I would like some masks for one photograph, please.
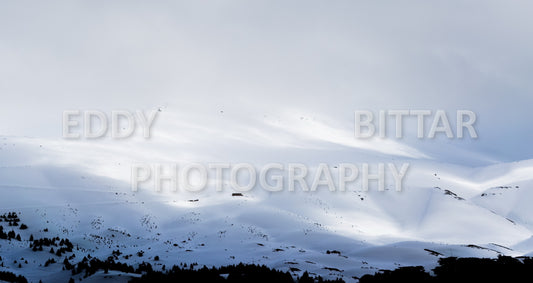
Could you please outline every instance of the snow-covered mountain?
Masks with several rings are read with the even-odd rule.
[[[5,271],[23,275],[33,282],[79,281],[81,274],[72,275],[63,263],[65,255],[72,265],[86,258],[112,259],[135,266],[147,261],[159,270],[181,263],[218,266],[242,262],[262,264],[298,275],[305,272],[350,282],[364,274],[409,265],[435,266],[439,258],[455,256],[533,256],[533,163],[532,94],[533,38],[531,1],[388,1],[211,1],[71,1],[0,1],[0,227],[0,281]],[[342,191],[331,191],[322,185],[317,191],[290,190],[286,183],[280,192],[269,192],[257,184],[251,191],[236,193],[226,181],[217,192],[209,175],[209,188],[200,192],[173,191],[167,186],[156,192],[153,182],[143,182],[136,192],[132,187],[133,166],[208,164],[212,163],[249,164],[259,169],[270,163],[305,165],[310,177],[326,164],[333,175],[339,175],[345,162],[359,167],[359,177]],[[58,256],[28,240],[33,236],[34,240],[48,238],[70,239],[75,248]],[[363,190],[363,164],[370,164],[372,174],[381,163],[387,171],[383,192],[373,180],[369,190]],[[135,275],[113,270],[92,275],[82,281],[125,281]],[[399,192],[389,164],[397,167],[410,164]],[[358,137],[357,121],[371,123],[370,112],[375,132],[371,138]],[[368,120],[357,120],[357,113],[367,113]]]
[[[44,157],[56,151],[47,149],[49,145],[32,139],[3,137],[0,153],[2,162],[0,171],[1,213],[16,212],[28,229],[19,231],[22,241],[0,241],[0,252],[4,265],[0,269],[24,275],[31,281],[69,280],[70,273],[61,271],[61,264],[44,267],[45,260],[56,257],[46,252],[33,253],[26,239],[57,236],[70,239],[78,249],[73,252],[80,258],[89,254],[94,257],[107,258],[117,249],[121,251],[120,261],[131,264],[150,261],[157,267],[196,262],[200,265],[219,266],[242,262],[263,264],[299,275],[305,270],[329,278],[340,277],[347,281],[379,270],[411,265],[435,266],[439,257],[460,256],[494,257],[500,254],[516,256],[533,254],[533,211],[528,202],[533,193],[533,160],[474,168],[421,159],[409,159],[411,166],[402,191],[397,192],[389,181],[384,192],[373,188],[364,192],[356,182],[344,192],[331,192],[324,188],[315,192],[295,191],[269,192],[256,188],[239,196],[232,195],[233,191],[227,188],[221,192],[206,190],[198,193],[166,190],[157,192],[145,188],[133,193],[127,181],[101,176],[66,164],[54,163]],[[400,162],[397,156],[380,156],[373,160]],[[104,275],[98,273],[93,280],[102,280]],[[111,278],[119,275],[107,274]]]

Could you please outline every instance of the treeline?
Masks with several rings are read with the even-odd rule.
[[[199,269],[195,269],[195,264],[175,266],[168,270],[159,271],[155,271],[150,263],[142,262],[136,269],[131,265],[114,261],[113,256],[104,261],[96,258],[85,258],[76,264],[71,264],[67,258],[63,259],[64,270],[70,270],[73,276],[80,274],[85,278],[89,277],[98,271],[103,270],[105,274],[111,270],[128,273],[143,274],[140,278],[133,278],[130,282],[134,283],[145,282],[223,282],[227,283],[248,282],[255,282],[260,283],[265,282],[294,283],[307,283],[324,282],[339,283],[344,281],[339,279],[335,280],[325,280],[321,277],[312,277],[306,271],[302,276],[295,281],[289,272],[285,272],[254,264],[242,264],[219,267],[208,268],[205,266]],[[227,275],[224,278],[221,274]]]
[[[18,216],[16,212],[8,212],[10,213],[5,213],[7,214],[0,215],[0,222],[8,222],[8,225],[11,226],[16,226],[20,225],[17,223],[20,222],[20,218]]]
[[[339,279],[333,281],[325,280],[319,276],[316,278],[311,276],[306,272],[299,278],[295,281],[289,272],[284,272],[261,265],[239,263],[241,264],[235,265],[225,266],[217,268],[215,267],[209,268],[205,266],[199,269],[195,269],[191,266],[187,267],[174,266],[170,269],[166,271],[151,271],[144,274],[139,278],[133,278],[129,283],[154,282],[205,282],[238,283],[250,282],[259,283],[275,282],[278,283],[303,283],[326,282],[345,282]],[[225,274],[224,278],[221,274]]]
[[[8,226],[12,226],[15,227],[19,226],[20,219],[16,212],[8,212],[10,213],[5,213],[0,215],[0,222],[7,222]],[[4,227],[0,224],[0,239],[6,240],[10,240],[15,239],[13,240],[22,241],[21,236],[12,229],[11,231],[7,232],[4,231]],[[28,228],[28,226],[24,224],[20,224],[20,225],[19,229],[24,230]]]
[[[17,276],[17,275],[11,272],[4,271],[0,271],[0,281],[12,282],[17,283],[26,283],[28,282],[26,278],[24,276],[20,275]]]
[[[372,275],[365,275],[360,279],[360,283],[377,283],[400,282],[410,282],[414,283],[423,282],[439,283],[450,282],[482,282],[486,283],[523,282],[533,282],[533,259],[528,257],[515,258],[507,256],[500,256],[496,259],[482,258],[460,258],[452,257],[440,259],[437,267],[433,269],[434,276],[425,271],[423,267],[419,266],[415,267],[401,267],[393,271],[387,270],[381,271]]]
[[[21,236],[13,230],[10,231],[6,233],[4,230],[3,226],[0,225],[0,239],[6,240],[10,240],[14,239],[18,241],[21,241]]]
[[[31,235],[30,240],[30,247],[34,252],[39,251],[43,251],[43,247],[51,247],[50,253],[54,254],[58,256],[62,256],[62,254],[73,251],[73,245],[69,239],[60,239],[59,237],[51,238],[47,238],[33,239],[33,235]],[[57,250],[54,251],[53,247],[56,247]]]
[[[96,273],[97,271],[102,270],[106,273],[111,270],[116,271],[127,273],[133,273],[140,274],[144,272],[148,273],[153,271],[151,264],[143,262],[136,268],[130,265],[123,263],[115,262],[111,256],[105,261],[95,258],[90,258],[84,257],[79,263],[75,264],[71,264],[66,256],[63,262],[64,270],[71,270],[72,275],[83,274],[84,278],[86,278]]]

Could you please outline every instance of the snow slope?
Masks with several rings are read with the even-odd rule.
[[[33,155],[46,156],[46,146],[30,139],[16,139],[5,137],[1,151],[0,178],[0,213],[17,212],[29,229],[20,231],[23,241],[0,241],[0,250],[5,266],[0,269],[22,274],[33,282],[67,280],[71,273],[62,271],[59,263],[47,267],[39,266],[55,255],[31,252],[27,240],[30,236],[69,238],[79,249],[74,252],[79,260],[88,254],[104,259],[118,248],[123,254],[119,261],[134,264],[147,260],[159,268],[184,262],[218,266],[242,262],[263,264],[291,272],[296,276],[305,271],[331,278],[341,277],[347,281],[378,270],[408,265],[422,265],[432,269],[439,257],[456,256],[494,257],[500,254],[516,256],[533,254],[533,209],[527,202],[533,195],[533,160],[473,168],[425,160],[409,160],[411,168],[402,192],[396,192],[390,181],[383,193],[373,189],[362,191],[357,183],[344,192],[330,192],[326,189],[310,192],[304,191],[271,193],[256,188],[240,197],[233,196],[229,188],[220,193],[210,190],[197,193],[143,190],[132,192],[127,182],[89,173],[85,168],[50,162],[50,157],[39,161]],[[95,274],[91,280],[126,280],[129,274]],[[398,158],[385,156],[374,160],[401,162]],[[14,261],[21,258],[29,262],[20,268]],[[142,250],[143,257],[136,255]],[[160,261],[153,261],[159,255]]]

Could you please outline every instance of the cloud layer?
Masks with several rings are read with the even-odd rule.
[[[289,148],[323,149],[350,152],[350,147],[419,158],[427,158],[475,165],[491,162],[529,159],[533,155],[530,107],[533,103],[531,74],[533,39],[530,16],[531,4],[526,2],[505,3],[495,1],[430,3],[423,1],[391,3],[341,1],[333,3],[317,1],[234,1],[210,3],[164,1],[150,4],[133,1],[104,2],[60,1],[45,4],[16,1],[0,4],[0,110],[2,114],[0,134],[52,139],[61,139],[61,111],[69,109],[164,109],[155,135],[173,143],[145,145],[147,153],[163,147],[162,153],[186,151],[197,158],[212,151],[211,159],[221,147],[231,157],[243,150],[251,152],[279,152],[280,159]],[[453,113],[458,109],[470,109],[478,113],[479,140],[450,141],[390,140],[380,143],[360,143],[350,137],[353,130],[353,111],[360,109],[445,109]]]

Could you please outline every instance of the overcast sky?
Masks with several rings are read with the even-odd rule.
[[[527,1],[189,1],[0,1],[0,135],[39,138],[61,142],[61,114],[66,109],[131,110],[162,110],[156,123],[151,142],[140,141],[135,145],[148,156],[175,154],[170,158],[210,159],[220,155],[221,149],[233,158],[267,156],[272,159],[321,157],[330,154],[345,156],[355,149],[402,156],[476,165],[532,158],[533,54],[532,3]],[[353,138],[353,112],[362,109],[378,110],[401,109],[445,109],[454,115],[457,109],[470,109],[477,114],[478,140],[420,140],[410,138],[361,143]],[[95,141],[93,145],[126,146],[108,141]],[[85,152],[74,143],[71,148],[81,156]],[[416,125],[409,124],[407,131],[416,131]]]

